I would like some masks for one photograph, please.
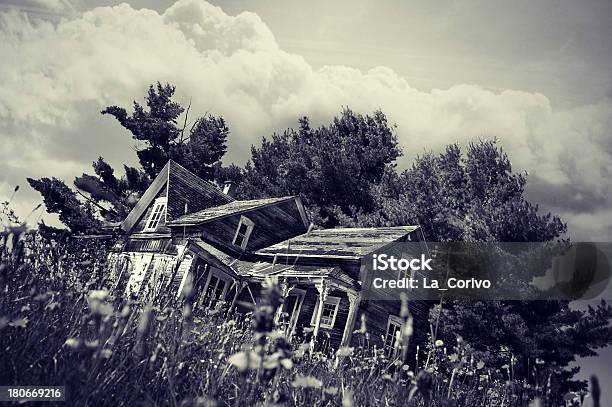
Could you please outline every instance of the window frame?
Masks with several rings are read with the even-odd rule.
[[[389,314],[387,322],[387,325],[385,333],[384,342],[385,353],[388,355],[391,355],[393,351],[395,345],[396,335],[392,336],[392,340],[393,341],[390,345],[386,342],[389,336],[389,328],[393,325],[399,329],[394,332],[401,332],[403,327],[403,323],[402,319],[398,316],[393,314]]]
[[[144,226],[143,232],[151,232],[156,230],[167,208],[167,197],[160,197],[155,200],[150,214]],[[159,215],[155,220],[155,224],[152,228],[150,225],[157,213]],[[158,213],[157,210],[158,208],[161,208]]]
[[[296,296],[296,301],[290,315],[289,315],[286,328],[288,333],[291,335],[294,333],[299,319],[302,307],[306,294],[306,290],[292,287],[287,294],[287,298],[290,296]]]
[[[338,312],[341,299],[340,297],[332,296],[328,295],[323,302],[323,307],[327,303],[331,303],[335,306],[333,314],[331,318],[331,324],[324,323],[321,321],[319,325],[320,328],[333,329]],[[315,326],[316,322],[316,318],[320,304],[320,299],[321,298],[317,297],[317,301],[311,319],[311,323],[310,321],[311,326]],[[320,316],[323,317],[323,312]]]
[[[224,282],[224,287],[222,292],[217,300],[217,304],[213,307],[216,307],[218,303],[224,301],[226,295],[230,285],[231,279],[222,273],[217,271],[213,268],[208,268],[208,275],[204,287],[201,293],[201,300],[198,301],[198,305],[207,308],[205,309],[211,308],[211,304],[206,302],[206,294],[213,276],[217,279],[217,285],[214,290],[212,294],[211,300],[213,298],[220,280]]]
[[[232,241],[232,244],[239,247],[244,250],[248,244],[250,237],[255,225],[255,223],[244,215],[241,215],[240,220]],[[242,236],[242,240],[239,245],[236,242],[240,233],[240,229],[244,224],[247,228],[245,232]]]

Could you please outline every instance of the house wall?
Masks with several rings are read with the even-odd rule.
[[[355,329],[359,329],[361,315],[364,314],[366,321],[366,328],[369,335],[370,344],[375,344],[379,348],[384,345],[383,339],[386,332],[389,315],[399,315],[400,309],[400,305],[399,301],[366,300],[361,302],[358,312],[358,318]],[[357,344],[357,335],[352,335],[351,344],[353,345]]]
[[[336,349],[340,346],[346,322],[348,317],[349,303],[346,293],[340,290],[330,290],[327,295],[340,298],[339,306],[333,328],[328,328],[320,327],[318,341],[324,347],[330,347]],[[307,328],[311,329],[315,326],[311,324],[319,293],[314,285],[300,285],[296,287],[306,291],[304,299],[296,325],[296,335],[297,339],[310,340],[311,334]]]
[[[125,252],[121,253],[110,253],[109,258],[111,281],[114,282],[116,290],[127,292],[131,291],[140,296],[142,293],[151,289],[161,282],[169,278],[171,271],[176,263],[175,256],[156,253],[136,252]]]
[[[138,233],[143,231],[150,216],[153,209],[155,203],[155,199],[162,197],[166,197],[166,186],[155,196],[155,198],[152,202],[147,208],[143,215],[139,219],[136,223],[130,233]],[[153,233],[166,233],[170,231],[165,225],[165,216],[162,217],[156,229]]]
[[[202,225],[203,236],[204,240],[212,240],[237,250],[243,250],[238,247],[232,245],[235,234],[242,216],[246,217],[255,223],[246,248],[247,251],[253,251],[285,240],[303,233],[307,230],[299,213],[295,200],[290,200],[281,203],[222,218]],[[190,234],[199,235],[199,230],[191,229]]]
[[[257,283],[249,283],[248,288],[244,287],[240,293],[238,299],[238,303],[236,307],[237,311],[244,313],[252,312],[254,308],[250,305],[254,305],[253,300],[251,297],[251,292],[256,302],[260,300],[261,294],[261,285]]]
[[[203,180],[176,163],[170,160],[169,164],[168,183],[170,191],[168,199],[168,220],[175,219],[185,214],[185,204],[187,204],[187,213],[191,213],[199,211],[203,209],[225,204],[234,200],[219,190],[216,186],[209,182]]]
[[[207,283],[211,274],[216,275],[221,275],[228,283],[225,294],[221,300],[229,307],[239,286],[234,283],[234,279],[219,269],[206,263],[203,259],[197,258],[190,271],[192,273],[193,283],[193,288],[196,292],[195,293],[194,302],[195,306],[194,310],[203,309],[201,302],[205,293]]]

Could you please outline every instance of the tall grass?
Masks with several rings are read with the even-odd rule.
[[[273,323],[284,298],[275,281],[268,281],[258,304],[247,314],[229,313],[222,307],[212,310],[193,309],[192,291],[178,300],[173,292],[166,291],[146,302],[128,300],[110,288],[115,285],[108,278],[105,247],[96,242],[74,240],[54,241],[16,226],[2,231],[0,276],[0,383],[16,385],[62,385],[67,387],[67,405],[150,406],[252,406],[257,405],[278,406],[293,405],[316,406],[490,406],[549,405],[545,388],[530,388],[477,360],[470,346],[459,338],[451,345],[432,338],[415,356],[407,353],[412,330],[411,318],[405,299],[402,308],[403,327],[391,351],[372,346],[366,321],[362,319],[355,333],[354,347],[321,351],[307,343],[294,343]],[[585,394],[569,394],[565,405],[579,405]]]

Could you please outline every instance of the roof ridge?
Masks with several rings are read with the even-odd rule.
[[[171,167],[175,166],[179,168],[178,169],[186,172],[194,177],[199,181],[209,186],[217,193],[225,197],[229,198],[232,203],[235,199],[229,195],[224,193],[219,187],[218,185],[210,181],[204,179],[188,169],[176,161],[169,158],[166,164],[168,167],[168,173],[174,168]]]

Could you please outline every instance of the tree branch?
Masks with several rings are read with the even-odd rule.
[[[117,216],[118,216],[118,213],[114,210],[105,208],[96,202],[91,198],[83,194],[79,189],[75,189],[78,194],[89,202],[96,206],[99,209],[105,212],[110,212]]]
[[[180,139],[179,144],[182,144],[184,141],[184,132],[187,126],[188,117],[190,109],[192,103],[192,99],[190,97],[190,101],[185,113],[184,125],[183,126],[181,130],[181,135]]]

